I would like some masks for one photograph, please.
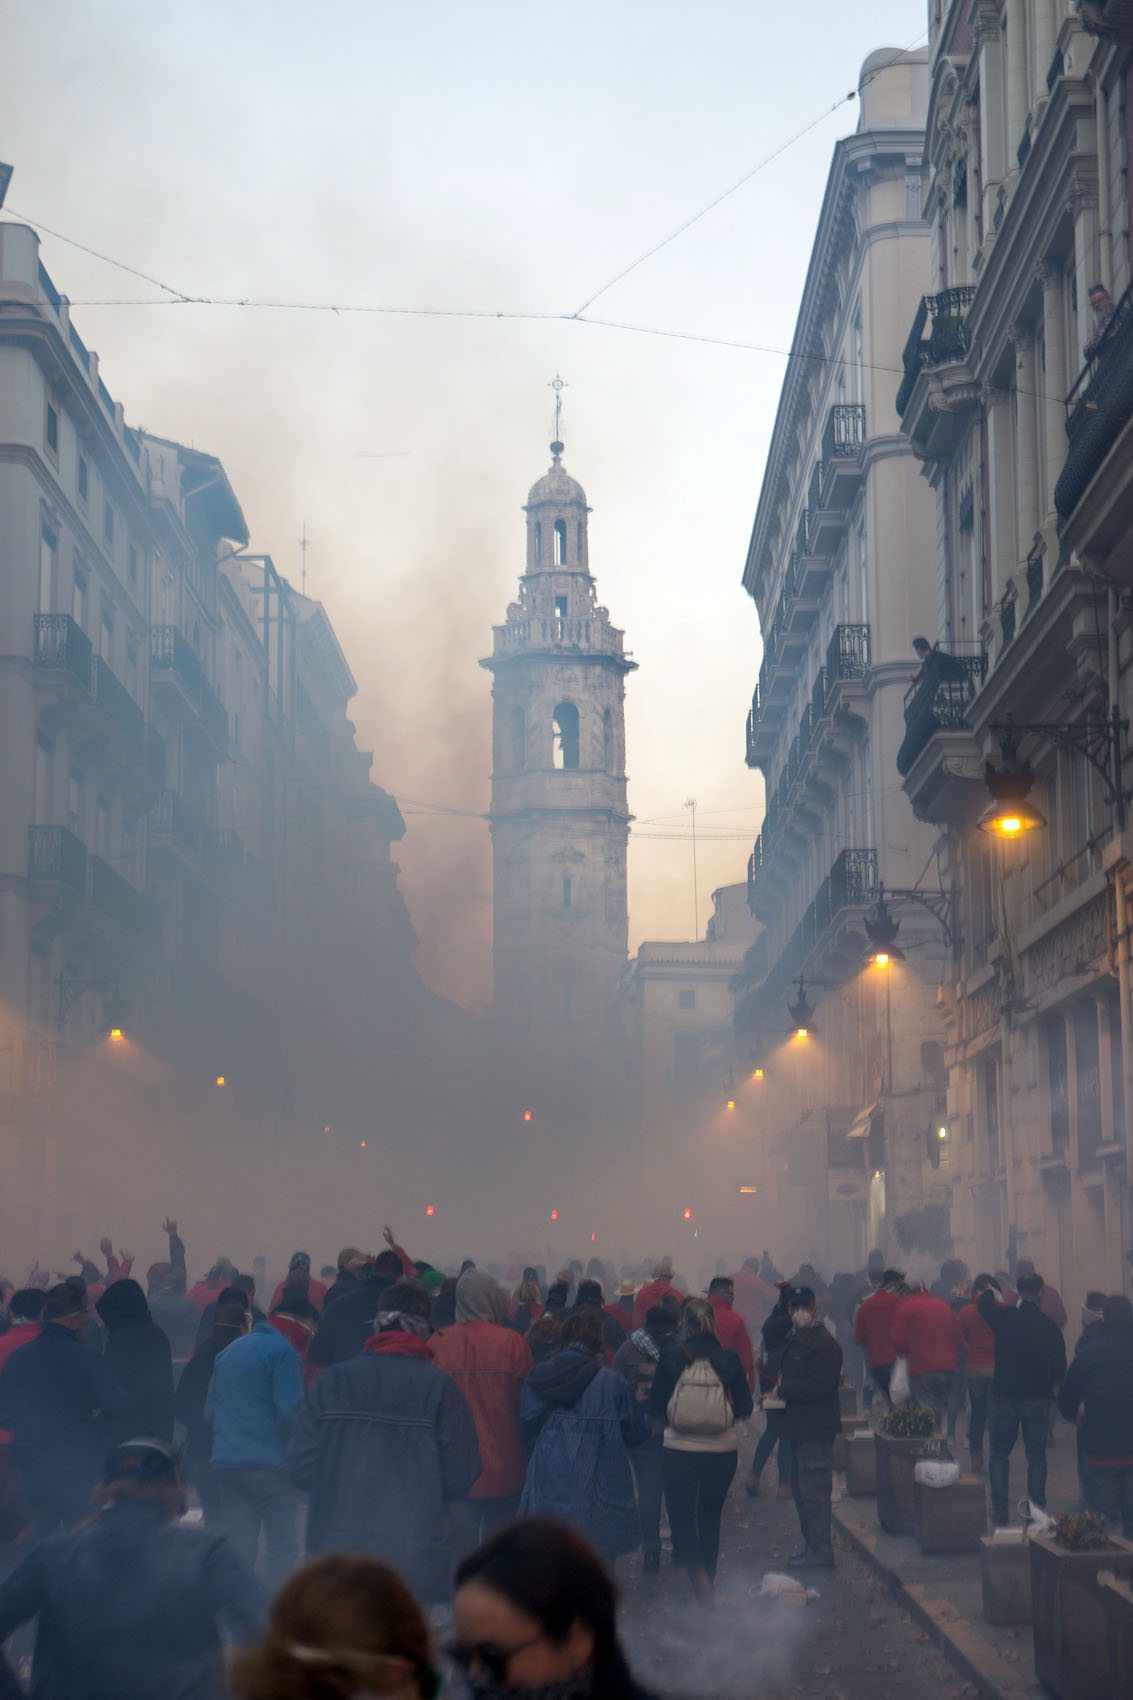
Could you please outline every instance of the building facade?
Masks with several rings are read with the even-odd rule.
[[[494,1012],[503,1032],[574,1049],[601,1050],[614,1035],[628,949],[626,856],[630,821],[625,768],[624,688],[626,675],[636,667],[605,607],[599,605],[588,554],[588,513],[585,491],[562,467],[562,443],[555,442],[551,468],[532,488],[526,504],[526,566],[517,601],[509,606],[505,623],[494,628],[493,654],[480,663],[493,674],[492,804]]]
[[[395,800],[374,784],[346,711],[356,686],[324,609],[292,589],[266,556],[248,554],[248,527],[221,463],[210,455],[130,429],[40,258],[34,232],[11,222],[0,227],[0,1017],[0,1128],[7,1181],[2,1231],[12,1256],[87,1236],[85,1210],[153,1184],[142,1151],[174,1177],[182,1154],[197,1153],[178,1184],[215,1195],[203,1130],[222,1131],[217,1082],[242,1111],[221,1140],[230,1169],[239,1160],[233,1136],[280,1152],[296,1132],[375,1122],[375,1088],[427,998],[411,964],[415,941],[389,848],[405,831]]]
[[[933,511],[893,405],[904,318],[922,295],[929,272],[929,233],[922,219],[927,63],[923,52],[876,52],[862,66],[859,128],[835,147],[743,576],[760,618],[764,654],[747,726],[747,761],[764,774],[767,808],[748,869],[749,905],[767,930],[736,979],[739,1050],[749,1063],[738,1106],[776,1150],[774,1213],[782,1239],[801,1251],[824,1243],[836,1266],[858,1267],[872,1243],[934,1249],[950,1196],[939,1136],[944,1084],[937,992],[948,953],[931,830],[914,820],[892,776],[901,736],[903,699],[917,665],[911,640],[937,632]],[[862,966],[883,886],[900,931],[882,966]]]
[[[1061,0],[959,0],[931,11],[931,101],[926,134],[926,213],[933,237],[933,291],[915,308],[897,406],[935,501],[937,616],[942,654],[980,651],[979,669],[964,681],[946,659],[911,692],[900,772],[918,818],[934,824],[946,880],[955,888],[961,951],[943,1005],[948,1031],[948,1116],[956,1189],[953,1223],[959,1252],[976,1268],[1027,1256],[1065,1292],[1071,1310],[1087,1289],[1122,1290],[1128,1281],[1131,1073],[1129,970],[1130,848],[1113,760],[1112,714],[1129,715],[1133,500],[1130,417],[1133,323],[1129,310],[1133,7]],[[1034,772],[1030,798],[1047,824],[1001,843],[977,827],[989,799],[982,777],[986,758],[1002,768],[1024,760]]]

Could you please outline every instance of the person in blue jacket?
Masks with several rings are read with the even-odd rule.
[[[608,1562],[639,1547],[641,1536],[628,1448],[647,1441],[651,1421],[622,1376],[603,1367],[605,1348],[601,1311],[585,1308],[569,1312],[563,1323],[561,1352],[536,1366],[527,1377],[521,1397],[520,1423],[530,1454],[519,1517],[556,1517],[582,1533]]]

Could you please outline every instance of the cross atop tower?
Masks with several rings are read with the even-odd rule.
[[[553,440],[551,446],[552,453],[556,462],[560,460],[563,450],[561,435],[562,392],[568,385],[557,372],[555,377],[548,385],[555,393],[553,425]]]

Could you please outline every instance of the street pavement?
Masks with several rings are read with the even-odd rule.
[[[786,1559],[799,1542],[794,1503],[776,1498],[774,1465],[766,1476],[771,1492],[749,1500],[741,1484],[753,1443],[741,1448],[741,1468],[726,1505],[716,1603],[709,1611],[692,1600],[686,1575],[673,1567],[667,1547],[660,1577],[642,1575],[640,1554],[618,1566],[624,1597],[622,1628],[635,1674],[644,1685],[663,1696],[729,1700],[892,1700],[975,1700],[982,1686],[951,1664],[935,1644],[932,1631],[894,1597],[887,1579],[836,1530],[836,1570],[802,1573],[817,1596],[801,1607],[760,1596],[764,1574],[787,1572]]]

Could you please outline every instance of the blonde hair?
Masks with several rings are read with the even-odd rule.
[[[706,1298],[692,1297],[685,1300],[681,1313],[681,1335],[686,1340],[693,1336],[702,1334],[717,1335],[715,1310]]]
[[[260,1645],[236,1656],[231,1669],[231,1691],[243,1700],[349,1700],[361,1694],[403,1693],[412,1685],[423,1698],[436,1693],[427,1622],[412,1593],[397,1572],[377,1559],[333,1554],[306,1564],[289,1579],[273,1603],[266,1635]],[[402,1662],[407,1669],[398,1683],[394,1680],[389,1661]]]

